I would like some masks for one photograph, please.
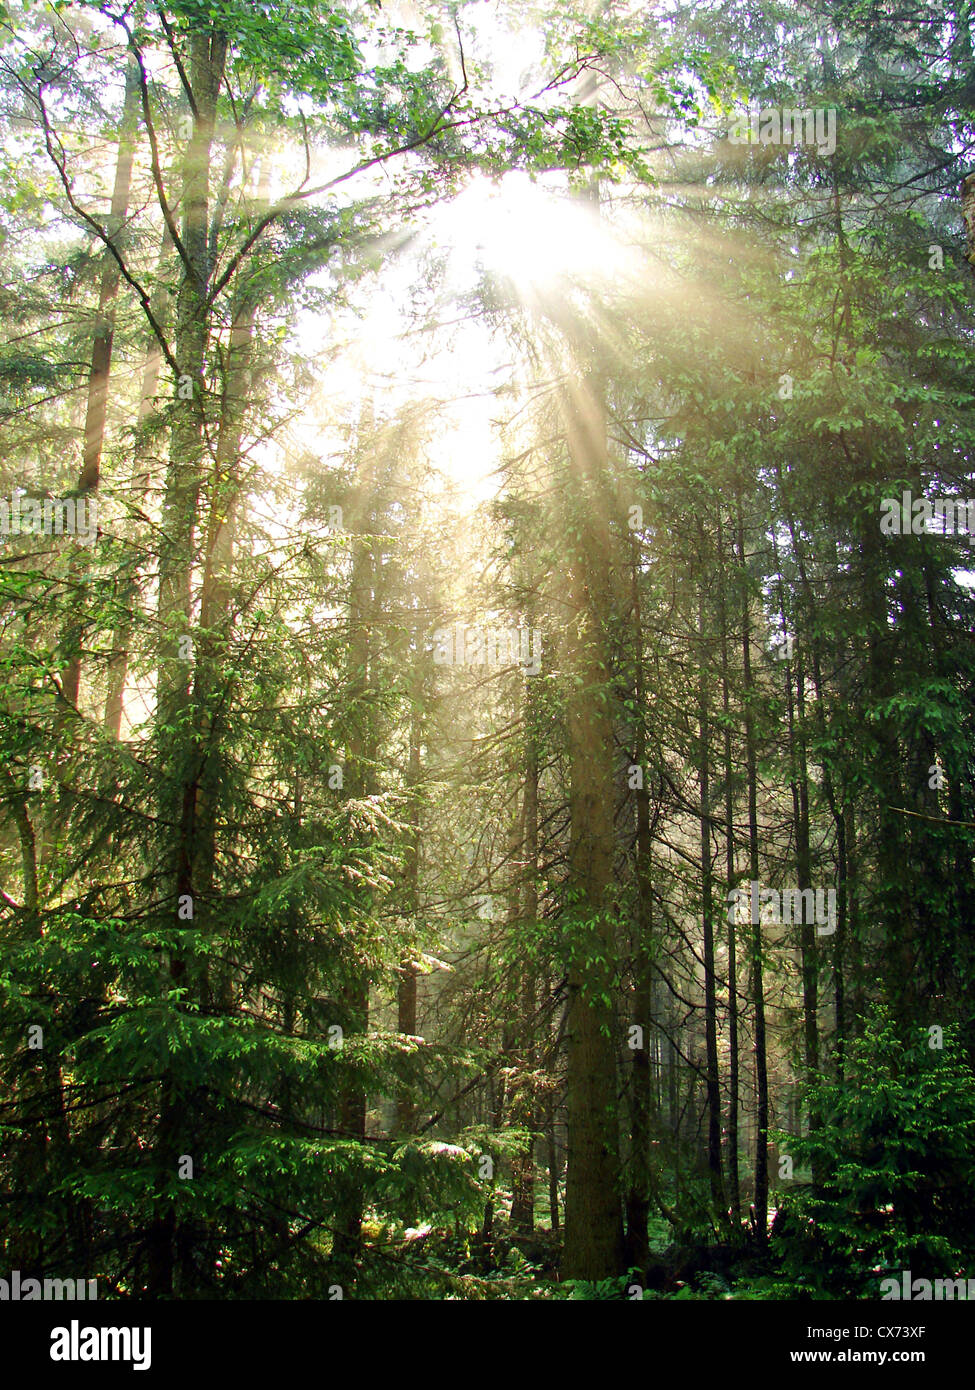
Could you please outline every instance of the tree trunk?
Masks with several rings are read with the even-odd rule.
[[[717,1043],[717,1006],[715,970],[711,844],[710,770],[710,713],[709,690],[710,670],[704,657],[707,614],[704,592],[702,588],[699,592],[699,681],[698,686],[699,742],[700,843],[702,887],[703,957],[705,996],[706,1087],[708,1118],[708,1139],[707,1152],[712,1204],[724,1222],[727,1216],[723,1184],[721,1156],[721,1103]]]
[[[636,790],[635,874],[637,895],[633,951],[634,985],[631,1022],[642,1031],[637,1037],[641,1045],[632,1051],[630,1165],[626,1199],[626,1229],[627,1263],[630,1268],[645,1269],[649,1261],[648,1221],[650,1206],[650,1125],[654,1102],[650,1050],[653,1034],[653,938],[652,849],[646,727],[647,714],[639,573],[639,547],[635,536],[632,543],[631,611],[635,649],[634,665],[636,714],[634,759],[640,770]]]
[[[566,670],[570,682],[567,715],[570,774],[570,837],[567,911],[571,936],[571,964],[568,972],[567,1077],[568,1161],[566,1191],[564,1274],[572,1279],[599,1280],[616,1274],[621,1267],[623,1241],[617,1103],[617,1068],[613,1001],[615,941],[610,902],[614,855],[613,723],[610,710],[611,676],[609,645],[611,534],[605,518],[606,442],[602,387],[591,368],[567,400],[567,437],[569,457],[567,538],[568,618]]]
[[[420,804],[417,790],[421,775],[421,740],[420,717],[417,699],[421,682],[417,679],[411,718],[407,781],[411,796],[411,812],[414,824],[407,846],[406,865],[406,882],[407,894],[405,909],[416,925],[419,910]],[[402,1034],[415,1037],[417,1030],[417,969],[412,959],[408,958],[400,963],[397,988],[397,1029]],[[399,1093],[396,1104],[396,1127],[399,1134],[412,1134],[416,1124],[416,1107],[412,1093]]]
[[[125,688],[128,670],[129,648],[135,624],[134,607],[139,599],[137,583],[131,582],[121,595],[124,611],[123,619],[113,633],[111,652],[107,668],[103,727],[115,741],[121,738]],[[146,448],[146,441],[142,433],[148,418],[154,411],[163,359],[162,348],[154,334],[150,334],[143,370],[137,419],[140,430],[137,447],[140,451]],[[168,227],[163,234],[157,260],[156,281],[151,295],[150,308],[157,323],[166,324],[169,299],[163,275],[174,248]],[[133,497],[142,498],[150,487],[150,469],[139,460],[133,467],[129,489]]]
[[[182,223],[183,271],[177,303],[176,360],[191,394],[177,395],[163,510],[158,606],[161,635],[156,717],[159,760],[168,775],[160,796],[160,821],[173,828],[162,848],[162,897],[174,918],[181,898],[192,901],[197,765],[189,706],[191,661],[184,646],[191,624],[191,593],[205,437],[204,385],[208,334],[208,211],[210,166],[218,97],[223,78],[227,42],[221,34],[197,33],[191,40],[190,79],[195,101],[192,132],[184,158],[182,174]],[[169,1188],[178,1158],[193,1135],[191,1095],[171,1066],[161,1079],[159,1120],[153,1155],[161,1194]],[[161,1196],[147,1239],[150,1296],[167,1297],[173,1295],[178,1221],[172,1200]],[[170,958],[169,971],[173,987],[182,987],[187,967],[177,951]]]
[[[524,865],[524,891],[520,920],[532,925],[537,918],[538,800],[539,767],[530,678],[526,683],[525,712],[525,777],[521,842],[519,847]],[[517,1118],[533,1135],[536,1123],[536,1109],[534,1083],[530,1078],[535,1062],[534,1034],[536,1006],[536,976],[531,961],[526,961],[522,968],[520,1040],[519,1050],[523,1072],[529,1075],[522,1085]],[[511,1214],[511,1227],[526,1235],[534,1229],[534,1197],[535,1179],[534,1138],[530,1137],[523,1152],[515,1158],[513,1165],[513,1194]]]
[[[78,494],[82,496],[97,492],[100,481],[100,465],[104,442],[115,323],[115,304],[120,283],[119,264],[106,248],[99,292],[98,314],[93,342],[87,394],[82,466],[78,483]],[[124,225],[128,209],[135,149],[139,91],[139,73],[135,61],[130,59],[127,69],[120,126],[118,153],[108,225],[109,237],[117,238]],[[74,627],[67,638],[68,660],[62,679],[62,689],[65,700],[73,707],[77,707],[81,675],[81,627]],[[79,584],[83,562],[75,553],[71,567],[74,580]]]
[[[728,1181],[731,1214],[737,1231],[741,1223],[741,1206],[739,1160],[739,1066],[737,956],[737,926],[734,913],[729,913],[728,934],[729,1079],[728,1124]],[[736,865],[734,834],[734,773],[730,711],[730,685],[726,575],[722,524],[719,515],[718,530],[722,706],[724,718],[723,753],[725,789],[725,806],[726,888],[729,893],[735,887]]]
[[[756,1091],[756,1136],[754,1182],[753,1230],[758,1245],[764,1246],[767,1240],[768,1194],[768,1133],[769,1103],[763,962],[763,946],[760,913],[756,913],[757,921],[752,922],[752,951],[751,970],[754,1019],[754,1036]],[[755,698],[751,662],[751,619],[742,509],[739,499],[737,511],[738,553],[742,584],[742,646],[745,712],[745,735],[750,879],[754,882],[759,880],[759,839],[757,801],[757,760],[753,702]]]

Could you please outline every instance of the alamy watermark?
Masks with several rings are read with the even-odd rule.
[[[48,497],[40,498],[28,497],[24,489],[14,488],[9,499],[0,497],[0,537],[23,535],[68,536],[83,544],[92,544],[97,538],[98,531],[97,512],[97,500],[90,496],[55,498]]]
[[[945,534],[964,534],[975,535],[975,499],[955,499],[942,497],[928,498],[914,498],[910,491],[904,491],[900,498],[886,498],[881,501],[880,531],[885,535],[921,535],[929,532]]]
[[[831,935],[837,930],[837,898],[835,889],[763,888],[758,880],[752,880],[748,885],[732,889],[727,894],[729,923],[733,924],[747,921],[753,924],[787,925],[816,924],[818,936]],[[747,914],[741,910],[747,902]]]
[[[538,630],[519,626],[497,627],[470,627],[456,622],[452,627],[439,629],[433,633],[434,648],[433,659],[435,664],[457,666],[483,666],[503,668],[520,666],[529,677],[541,673],[542,654],[541,635]]]
[[[148,1370],[151,1366],[151,1327],[81,1326],[77,1320],[72,1320],[69,1326],[54,1327],[51,1332],[50,1358],[54,1361],[86,1362],[131,1361],[133,1371]]]
[[[92,1301],[97,1300],[97,1282],[94,1278],[86,1280],[69,1278],[63,1279],[22,1277],[20,1270],[13,1270],[8,1279],[0,1278],[0,1301],[39,1301],[43,1300]]]
[[[886,1301],[934,1301],[975,1300],[975,1278],[936,1279],[932,1280],[924,1278],[913,1279],[910,1270],[901,1271],[900,1277],[888,1276],[881,1280],[881,1300]]]
[[[776,108],[754,108],[739,118],[728,134],[731,144],[760,144],[788,145],[794,147],[815,145],[821,155],[828,156],[833,154],[836,148],[836,108]]]

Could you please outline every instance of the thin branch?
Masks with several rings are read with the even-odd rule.
[[[160,20],[184,90],[189,102],[194,118],[199,118],[199,113],[194,94],[178,51],[172,29],[161,6],[154,6]]]
[[[97,220],[81,207],[74,195],[72,183],[67,173],[65,157],[59,157],[54,148],[52,131],[46,107],[41,92],[34,93],[25,87],[40,109],[45,142],[48,154],[58,173],[69,205],[75,213],[94,233],[114,259],[123,278],[136,294],[155,337],[169,366],[178,378],[179,369],[162,328],[153,311],[148,293],[130,272],[114,241]]]
[[[913,818],[917,818],[937,824],[950,825],[971,829],[975,829],[975,822],[956,820],[945,817],[932,816],[889,805],[887,809]]]
[[[152,116],[147,77],[143,57],[124,19],[117,20],[127,35],[129,49],[137,65],[143,113],[150,149],[150,164],[155,190],[168,232],[190,278],[197,279],[196,268],[179,234],[178,227],[165,191],[159,155],[157,134]]]

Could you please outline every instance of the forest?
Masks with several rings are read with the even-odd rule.
[[[60,1280],[103,1300],[828,1302],[975,1299],[975,69],[969,0],[349,0],[3,0],[0,4],[0,1298],[45,1297]]]

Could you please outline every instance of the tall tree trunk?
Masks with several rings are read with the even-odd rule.
[[[344,789],[350,799],[365,798],[373,793],[376,738],[374,715],[371,699],[373,648],[372,633],[377,614],[377,571],[375,527],[371,519],[374,509],[378,510],[376,461],[368,455],[359,473],[349,528],[353,534],[348,636],[348,683],[352,729],[347,741]],[[364,1196],[361,1184],[353,1178],[333,1244],[333,1254],[342,1266],[350,1267],[360,1254]],[[367,1094],[364,1084],[354,1078],[346,1082],[340,1108],[340,1127],[344,1137],[365,1144],[367,1129]],[[369,978],[363,971],[349,981],[342,994],[349,1031],[364,1036],[369,1026]],[[365,438],[363,446],[366,452],[375,447],[373,440]]]
[[[768,1193],[768,1140],[769,1102],[761,913],[753,913],[757,919],[752,924],[751,978],[753,1003],[756,1092],[756,1142],[755,1151],[753,1228],[756,1241],[763,1246],[767,1239]],[[742,648],[745,713],[745,739],[748,817],[750,879],[754,882],[759,880],[759,840],[757,798],[757,759],[754,714],[755,689],[752,678],[750,601],[742,508],[739,498],[737,506],[737,536],[742,595]]]
[[[844,975],[844,951],[847,933],[848,893],[847,818],[838,801],[830,768],[827,762],[823,767],[822,786],[836,829],[837,855],[837,930],[832,943],[835,1017],[835,1066],[842,1077],[845,1018]],[[800,583],[803,644],[808,648],[812,682],[816,697],[814,708],[818,732],[826,737],[826,702],[821,670],[820,645],[815,617],[816,602],[808,576],[802,536],[794,516],[782,469],[777,465],[776,472]],[[804,999],[805,1053],[808,1078],[819,1067],[819,1035],[815,1020],[818,1009],[818,967],[811,930],[803,936],[802,966]],[[806,887],[811,876],[808,792],[808,774],[804,736],[800,736],[800,770],[792,776],[794,816],[796,826],[798,887]],[[798,661],[797,698],[800,728],[805,727],[805,654],[800,650]],[[789,704],[790,749],[794,747],[792,737],[793,719],[791,681],[788,686]]]
[[[99,292],[98,314],[93,342],[87,393],[82,462],[77,491],[81,497],[97,492],[100,481],[100,468],[104,442],[115,324],[115,305],[120,283],[120,273],[117,261],[106,248]],[[130,59],[127,69],[121,118],[117,161],[107,230],[110,237],[116,240],[123,228],[128,210],[135,150],[139,92],[139,73],[135,61]],[[64,698],[73,707],[77,707],[81,676],[81,627],[73,627],[68,638],[68,661],[61,681]],[[72,559],[73,578],[79,583],[83,561],[75,555]]]
[[[634,535],[631,552],[631,613],[635,648],[634,669],[634,690],[637,708],[634,753],[635,765],[640,769],[636,790],[636,823],[634,871],[636,882],[636,920],[634,926],[633,957],[634,983],[631,1023],[641,1030],[637,1037],[641,1045],[632,1051],[630,1162],[626,1201],[627,1266],[645,1270],[649,1260],[648,1222],[650,1207],[650,1128],[654,1102],[650,1051],[653,1035],[653,970],[652,842],[650,816],[649,769],[647,764],[646,695],[639,572],[640,545]]]
[[[559,1158],[555,1126],[555,1100],[553,1096],[549,1101],[549,1109],[546,1132],[547,1150],[548,1184],[549,1210],[550,1228],[556,1235],[560,1229],[559,1198]]]
[[[252,366],[256,305],[244,302],[236,311],[228,342],[200,594],[200,638],[196,655],[193,697],[199,728],[197,766],[193,779],[195,788],[193,866],[195,928],[206,932],[210,926],[217,859],[218,810],[223,782],[222,747],[227,730],[224,711],[232,707],[231,689],[233,661],[228,651],[232,624],[232,571],[240,485],[240,470],[246,407],[254,384]],[[203,984],[206,1008],[225,1009],[230,1006],[229,979],[217,980],[215,968],[208,966]]]
[[[111,651],[107,667],[103,727],[112,738],[119,740],[121,734],[130,645],[135,624],[134,607],[140,600],[136,581],[130,581],[122,593],[123,617],[113,632]],[[144,432],[147,420],[154,411],[163,359],[162,347],[154,334],[150,334],[143,366],[137,419],[138,431],[137,449],[141,452],[147,448]],[[150,308],[157,323],[166,325],[169,296],[163,276],[174,247],[167,227],[163,234],[157,262],[155,282],[150,299]],[[150,486],[150,471],[139,458],[133,467],[130,483],[130,494],[136,498],[144,497]]]
[[[418,791],[421,775],[421,737],[419,699],[421,682],[417,676],[411,715],[407,783],[410,791],[413,826],[408,840],[406,858],[406,912],[412,917],[415,927],[419,912],[420,808]],[[399,1033],[415,1037],[417,1029],[417,969],[411,957],[400,963],[397,988],[397,1026]],[[397,1131],[401,1134],[413,1134],[416,1124],[416,1105],[411,1093],[400,1093],[397,1097]]]
[[[805,736],[805,659],[802,646],[795,654],[795,689],[793,685],[793,660],[786,645],[781,663],[783,668],[790,772],[790,792],[793,808],[797,886],[801,893],[812,889],[812,872],[807,762]],[[800,949],[803,1003],[803,1022],[805,1081],[809,1085],[819,1071],[818,1004],[818,959],[814,915],[804,910],[800,930]],[[778,583],[778,597],[784,625],[787,621],[785,592],[782,580],[778,546],[773,534],[773,551]],[[808,1119],[810,1132],[817,1127],[817,1117],[810,1108]],[[785,626],[782,635],[787,639],[789,635]]]
[[[24,1050],[21,1064],[13,1071],[14,1095],[23,1133],[5,1138],[8,1173],[17,1174],[10,1196],[32,1194],[36,1201],[62,1206],[73,1254],[88,1269],[89,1247],[86,1217],[88,1203],[70,1197],[54,1198],[47,1196],[69,1165],[70,1136],[61,1063],[50,1038],[38,1051]],[[1,770],[6,790],[5,800],[18,835],[22,884],[22,903],[15,931],[24,940],[42,940],[42,904],[37,837],[27,798],[9,771]],[[15,1236],[6,1242],[6,1251],[12,1262],[31,1278],[46,1275],[48,1245],[41,1222],[39,1228],[28,1237]],[[51,988],[42,985],[40,992],[52,1014],[57,1011],[57,1001]]]
[[[615,935],[610,909],[610,891],[613,879],[615,801],[609,636],[611,601],[611,536],[605,502],[607,463],[603,388],[591,365],[567,399],[568,476],[566,490],[569,509],[565,530],[568,603],[566,670],[570,684],[567,699],[568,746],[570,770],[570,832],[568,902],[571,961],[568,973],[567,1076],[568,1161],[566,1191],[564,1274],[569,1277],[599,1281],[620,1269],[623,1245],[617,1105],[617,1067],[613,1002]]]
[[[717,1041],[717,1004],[715,966],[713,909],[713,880],[711,856],[710,753],[710,710],[709,687],[711,672],[705,657],[705,633],[708,626],[704,588],[699,591],[699,677],[698,686],[699,750],[700,844],[702,887],[703,958],[705,995],[706,1088],[708,1119],[708,1138],[707,1153],[712,1203],[724,1222],[727,1216],[721,1161],[721,1104]]]
[[[190,81],[194,96],[193,124],[182,167],[182,275],[177,303],[175,357],[190,394],[177,394],[163,509],[158,606],[161,635],[156,717],[159,763],[167,775],[160,797],[160,821],[173,828],[161,850],[162,897],[175,919],[180,901],[192,901],[197,762],[189,704],[192,662],[185,644],[190,632],[192,612],[191,593],[205,439],[205,379],[208,332],[208,214],[210,167],[218,100],[226,57],[226,38],[215,31],[195,34],[190,41]],[[150,1296],[167,1297],[173,1295],[178,1229],[176,1207],[167,1195],[179,1157],[193,1132],[192,1107],[186,1082],[169,1066],[161,1078],[159,1116],[153,1156],[161,1195],[146,1239]],[[169,971],[173,987],[182,989],[187,967],[178,951],[170,956]]]
[[[728,1114],[728,1181],[731,1214],[737,1231],[741,1223],[741,1205],[739,1159],[739,1024],[737,969],[737,924],[734,914],[730,912],[728,926],[729,1089]],[[734,770],[730,710],[730,681],[726,574],[723,529],[719,514],[718,529],[722,709],[724,719],[723,750],[725,797],[726,890],[730,893],[736,881],[736,861],[734,835]]]
[[[787,710],[790,745],[794,751],[796,769],[791,781],[796,844],[797,887],[801,890],[812,889],[812,873],[808,779],[805,740],[805,667],[803,655],[800,650],[796,664],[795,712],[789,668],[786,673],[789,684]],[[819,970],[816,929],[812,921],[804,920],[801,929],[801,958],[802,966],[805,1056],[807,1082],[812,1082],[819,1070],[819,1040],[818,1017],[819,995]],[[810,1132],[818,1126],[818,1116],[811,1108],[807,1116]]]
[[[522,830],[520,847],[524,879],[520,920],[530,925],[537,919],[538,799],[539,768],[531,678],[526,680],[524,749],[525,759]],[[535,1084],[531,1078],[535,1062],[536,975],[531,960],[526,960],[522,968],[521,1010],[519,1051],[522,1069],[527,1078],[522,1083],[517,1119],[526,1126],[532,1137],[536,1124]],[[524,1150],[513,1162],[513,1193],[511,1213],[511,1226],[525,1235],[534,1229],[534,1199],[535,1177],[534,1138],[530,1137]]]

